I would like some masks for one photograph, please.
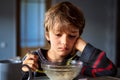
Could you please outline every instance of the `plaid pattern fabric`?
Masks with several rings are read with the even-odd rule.
[[[91,77],[104,76],[115,76],[117,72],[117,68],[115,66],[107,57],[105,52],[98,49],[94,47],[90,44],[88,43],[85,48],[84,51],[83,51],[81,56],[77,56],[77,55],[73,58],[71,59],[76,60],[80,60],[84,62],[84,65],[81,71],[80,75],[77,76],[83,75]],[[43,49],[39,49],[35,51],[32,53],[39,56],[39,60],[38,62],[39,66],[39,70],[43,71],[42,70],[42,69],[40,65],[40,63],[49,63],[49,62],[46,58],[47,52],[48,51]],[[45,77],[45,74],[43,73],[34,72],[33,75],[33,76],[37,77],[38,76],[42,76],[44,75]],[[22,80],[27,80],[28,74],[29,73],[25,72],[23,77]],[[64,62],[65,62],[71,58],[72,57],[74,56],[69,55],[65,58]],[[24,56],[23,61],[25,58]]]

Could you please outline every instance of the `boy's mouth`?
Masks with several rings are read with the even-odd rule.
[[[66,47],[59,47],[58,49],[62,51],[67,51],[70,50]]]

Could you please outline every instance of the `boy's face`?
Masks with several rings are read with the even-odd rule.
[[[50,31],[46,33],[46,38],[49,42],[50,40],[50,50],[51,50],[53,55],[62,56],[66,57],[64,56],[66,56],[73,50],[74,46],[74,45],[76,41],[79,36],[79,29],[74,28],[73,25],[67,24],[69,25],[62,25],[61,27],[61,24],[55,24],[54,27],[54,29],[48,30]]]

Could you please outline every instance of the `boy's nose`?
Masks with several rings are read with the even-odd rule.
[[[61,39],[61,43],[65,45],[67,45],[68,41],[67,36],[65,35],[63,35]]]

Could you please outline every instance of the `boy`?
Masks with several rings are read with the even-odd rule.
[[[90,44],[85,41],[80,37],[83,31],[85,23],[85,20],[82,12],[75,6],[69,2],[61,2],[52,7],[46,12],[45,17],[44,25],[45,31],[45,36],[50,45],[50,46],[49,50],[42,49],[38,49],[38,50],[32,52],[32,54],[29,54],[25,56],[23,60],[23,64],[27,64],[32,70],[34,72],[34,76],[38,77],[46,74],[42,73],[40,73],[36,72],[36,69],[42,70],[40,65],[41,61],[42,63],[49,62],[66,62],[72,57],[73,60],[80,60],[84,62],[84,66],[80,74],[93,77],[100,76],[114,76],[116,73],[116,68],[112,62],[107,58],[105,52],[98,49],[94,47]],[[23,80],[28,77],[27,71],[29,70],[25,67],[22,68],[22,69],[25,73]],[[77,56],[76,54],[76,50],[81,52],[81,56]]]

